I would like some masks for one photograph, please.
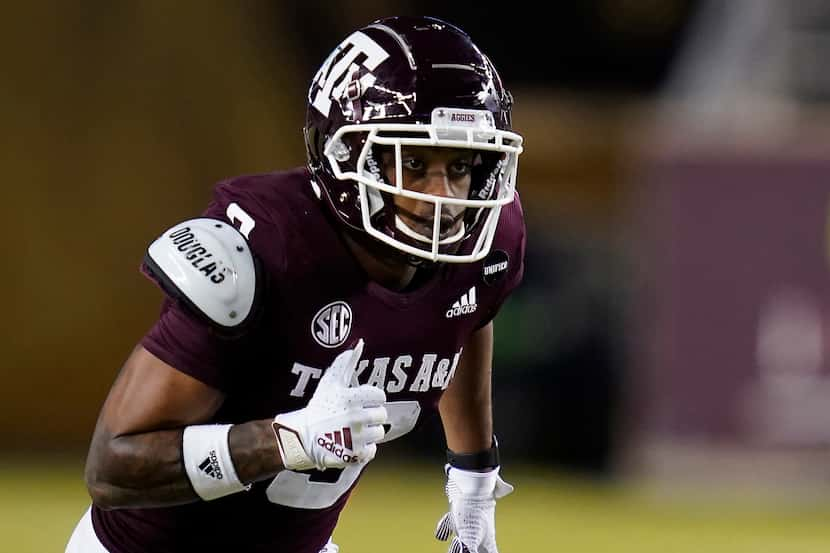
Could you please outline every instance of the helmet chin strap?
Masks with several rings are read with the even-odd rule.
[[[372,255],[380,259],[393,260],[408,265],[412,266],[420,270],[430,270],[436,266],[435,262],[405,253],[387,244],[383,243],[363,232],[348,229],[346,232],[349,238]]]
[[[397,215],[395,215],[395,223],[396,229],[400,231],[408,237],[423,243],[432,244],[432,239],[414,231]],[[440,245],[452,244],[460,240],[464,237],[466,230],[465,223],[462,221],[461,227],[457,233],[441,240],[437,243]]]

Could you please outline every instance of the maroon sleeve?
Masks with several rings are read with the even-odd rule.
[[[166,298],[159,319],[141,341],[141,345],[151,353],[172,367],[216,389],[226,391],[228,383],[228,371],[234,360],[234,351],[235,341],[218,335],[204,322],[191,313],[187,307]]]
[[[234,366],[241,362],[240,345],[245,336],[231,337],[224,335],[212,328],[209,322],[195,313],[185,304],[175,299],[165,298],[161,313],[157,322],[142,339],[141,345],[155,356],[178,370],[195,378],[214,388],[226,391],[230,383]],[[226,211],[230,203],[237,203],[258,222],[256,228],[248,240],[254,255],[268,245],[271,256],[282,253],[282,249],[274,246],[279,240],[266,206],[258,193],[261,187],[255,178],[221,182],[215,187],[213,199],[200,216],[225,220],[238,226],[238,221],[229,220]],[[278,266],[282,260],[271,263]]]

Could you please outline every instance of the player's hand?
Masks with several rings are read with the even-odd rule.
[[[454,534],[448,553],[498,553],[495,535],[495,510],[496,500],[507,495],[513,491],[514,487],[500,478],[498,467],[488,472],[476,472],[457,469],[447,465],[446,469],[447,477],[446,492],[450,505],[450,511],[439,520],[435,534],[437,539],[445,541]]]
[[[305,408],[275,416],[274,428],[283,465],[290,470],[342,468],[352,464],[370,462],[376,455],[376,442],[383,438],[387,416],[384,391],[371,385],[350,386],[363,349],[362,338],[354,349],[341,352],[322,376],[314,394]]]

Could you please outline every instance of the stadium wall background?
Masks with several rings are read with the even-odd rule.
[[[83,455],[99,408],[123,360],[154,319],[162,296],[137,270],[146,244],[169,224],[199,212],[207,202],[212,184],[226,176],[298,165],[305,160],[301,137],[306,86],[322,53],[343,37],[336,33],[388,13],[417,10],[410,2],[374,2],[342,12],[286,2],[196,3],[17,3],[0,38],[0,58],[6,73],[0,95],[5,201],[2,208],[6,231],[2,285],[11,308],[2,320],[3,340],[0,434],[6,452],[60,451]],[[597,82],[593,93],[577,88],[590,80],[588,72],[571,71],[572,86],[550,86],[580,64],[566,62],[566,47],[555,69],[527,41],[526,27],[502,25],[496,35],[456,6],[446,16],[468,28],[484,49],[490,48],[517,100],[513,123],[527,136],[519,183],[530,226],[527,280],[497,320],[496,399],[497,427],[505,454],[581,470],[605,472],[612,467],[624,370],[620,328],[625,282],[616,235],[629,138],[641,107],[638,92],[653,84],[657,70],[628,77],[640,90],[613,88],[612,83]],[[662,33],[649,35],[669,46],[686,2],[672,2],[676,13],[666,12]],[[421,434],[396,449],[423,450],[422,445],[440,445],[435,435]],[[664,64],[670,50],[664,49],[652,66]],[[602,60],[601,52],[584,52],[588,59]],[[503,48],[513,40],[517,53]],[[595,93],[605,85],[612,93]]]

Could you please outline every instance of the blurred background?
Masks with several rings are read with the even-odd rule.
[[[0,403],[0,540],[16,551],[59,551],[88,502],[82,479],[82,465],[98,410],[123,360],[156,317],[161,295],[137,270],[147,243],[174,222],[201,212],[215,182],[229,176],[291,167],[305,163],[302,136],[307,84],[328,52],[353,30],[383,15],[433,14],[463,27],[494,62],[515,98],[514,125],[526,138],[518,178],[529,227],[526,280],[496,320],[495,411],[503,458],[518,492],[500,504],[500,542],[505,552],[544,543],[543,551],[826,551],[830,545],[830,361],[830,71],[830,2],[817,0],[591,0],[541,4],[419,1],[303,2],[254,0],[245,2],[30,2],[8,6],[0,28],[0,115],[5,201],[2,206],[5,268],[0,278],[12,310],[3,321]],[[443,551],[429,536],[443,505],[440,434],[427,426],[377,459],[377,480],[366,477],[337,531],[344,553],[380,551],[383,544],[365,539],[378,517],[394,527],[417,511],[420,527],[403,543],[414,551]],[[413,498],[406,507],[381,509],[391,485]],[[426,450],[402,478],[395,465]]]

